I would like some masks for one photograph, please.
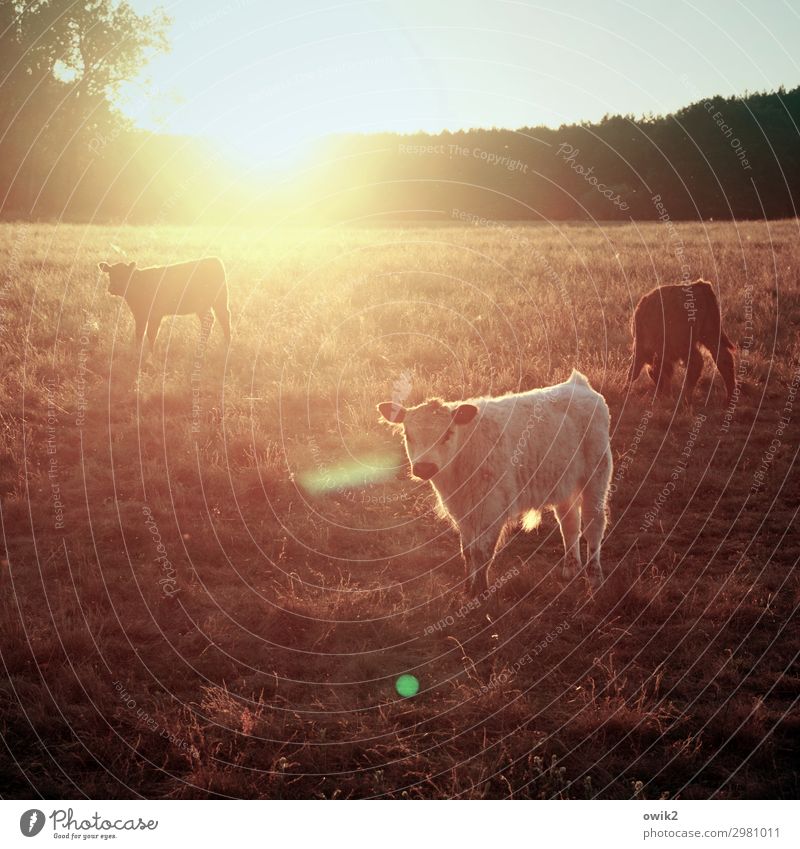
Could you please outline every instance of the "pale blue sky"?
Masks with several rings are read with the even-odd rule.
[[[495,126],[551,125],[600,118],[604,113],[664,113],[712,93],[731,94],[800,84],[800,2],[718,0],[617,2],[613,0],[543,0],[368,0],[364,2],[243,0],[130,0],[138,10],[163,5],[174,19],[171,54],[155,59],[148,71],[159,96],[142,98],[135,87],[128,90],[127,111],[145,126],[211,137],[268,158],[321,134],[340,131],[411,130]]]

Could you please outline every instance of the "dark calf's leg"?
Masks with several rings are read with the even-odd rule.
[[[151,316],[147,323],[147,334],[150,354],[153,355],[155,344],[159,330],[162,317],[160,316]]]
[[[210,308],[203,313],[198,313],[198,318],[200,322],[200,328],[199,353],[203,352],[207,345],[208,340],[212,330],[214,321],[214,316]]]
[[[230,345],[231,339],[230,314],[227,304],[227,302],[220,302],[214,306],[214,312],[222,328],[225,338],[226,347]]]
[[[144,337],[148,322],[146,317],[135,316],[134,349],[137,360],[137,371],[141,366],[143,351],[143,347]]]

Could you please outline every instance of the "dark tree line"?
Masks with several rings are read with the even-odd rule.
[[[609,116],[597,123],[504,130],[472,130],[449,133],[404,135],[389,134],[339,138],[327,153],[342,160],[336,168],[341,208],[345,213],[388,212],[431,215],[430,209],[452,217],[453,210],[494,219],[653,219],[666,215],[673,219],[775,218],[796,216],[800,198],[800,88],[728,98],[715,97],[692,104],[671,115],[656,117]]]
[[[382,216],[446,219],[473,216],[502,220],[537,219],[681,219],[795,217],[800,189],[800,88],[699,101],[667,117],[608,116],[599,122],[515,130],[477,129],[435,134],[377,134],[332,137],[317,145],[312,168],[270,183],[196,141],[136,130],[113,108],[120,83],[133,77],[152,53],[166,48],[167,20],[162,13],[141,16],[122,0],[0,0],[0,215],[6,218],[105,220],[160,223],[215,219],[256,221],[302,209],[297,218]]]

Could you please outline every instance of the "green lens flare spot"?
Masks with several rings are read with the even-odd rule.
[[[415,696],[419,691],[420,685],[418,680],[415,676],[408,674],[404,674],[398,678],[395,685],[397,693],[404,698],[409,698]]]

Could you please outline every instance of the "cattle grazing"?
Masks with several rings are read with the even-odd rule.
[[[608,408],[602,395],[593,389],[584,375],[574,370],[568,382],[523,393],[448,403],[434,398],[408,410],[392,401],[377,405],[382,416],[402,433],[413,476],[431,482],[441,513],[459,531],[470,591],[475,592],[488,589],[488,571],[506,529],[519,520],[526,531],[538,526],[543,508],[553,509],[560,526],[565,552],[562,575],[571,579],[582,569],[581,536],[586,540],[590,583],[597,585],[602,579],[600,552],[606,524],[608,490],[612,471]]]
[[[140,358],[144,337],[146,331],[152,354],[162,317],[197,313],[201,323],[201,332],[205,340],[210,332],[213,321],[212,309],[222,327],[227,346],[231,337],[227,282],[224,267],[220,259],[210,257],[176,264],[138,269],[135,262],[110,264],[106,262],[99,263],[99,270],[109,275],[109,293],[125,299],[135,319],[135,341]]]
[[[701,345],[711,354],[724,381],[730,402],[736,387],[734,357],[735,346],[722,329],[720,309],[712,284],[701,279],[693,283],[668,285],[656,288],[642,297],[635,310],[632,321],[633,347],[632,363],[628,378],[628,387],[638,377],[643,367],[647,365],[647,372],[655,384],[657,394],[668,392],[674,367],[678,362],[685,362],[686,368],[683,395],[685,403],[689,403],[702,371],[703,361]]]

